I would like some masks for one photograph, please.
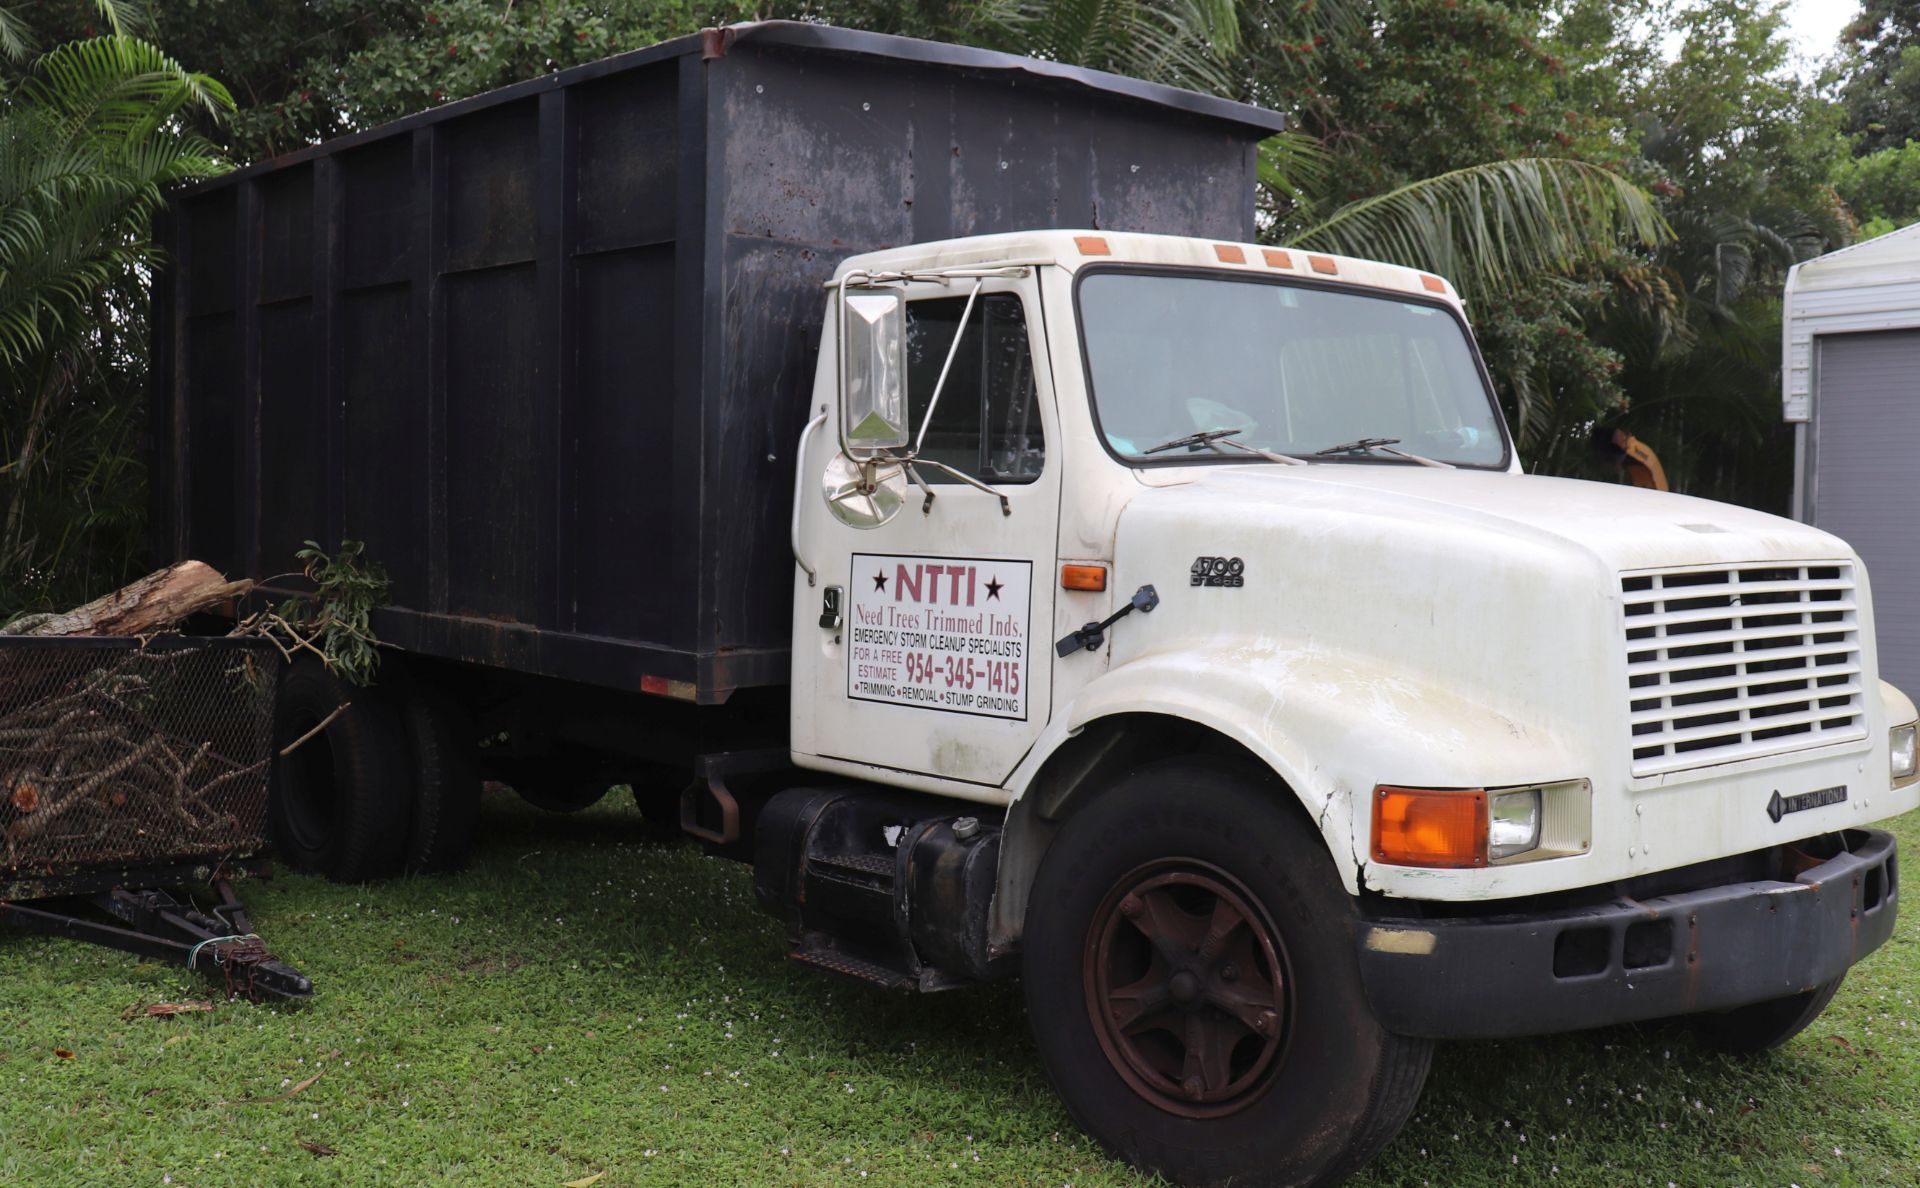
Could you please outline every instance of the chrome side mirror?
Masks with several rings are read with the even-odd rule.
[[[855,457],[902,450],[908,443],[906,387],[906,316],[904,294],[897,289],[842,287],[840,291],[840,421],[842,450]]]

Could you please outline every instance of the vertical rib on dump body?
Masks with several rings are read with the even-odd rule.
[[[392,576],[391,604],[374,619],[382,640],[424,654],[633,690],[644,674],[692,683],[701,702],[787,679],[792,451],[808,412],[827,279],[839,259],[886,246],[1013,230],[1079,226],[1252,239],[1256,146],[1281,117],[1244,105],[1051,63],[868,33],[778,22],[714,30],[476,97],[252,167],[177,196],[161,229],[174,263],[154,284],[154,498],[158,550],[256,577],[284,572],[303,540],[359,539]]]

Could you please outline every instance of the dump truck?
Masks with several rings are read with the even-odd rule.
[[[312,740],[280,766],[272,806],[279,851],[296,866],[352,881],[460,863],[483,776],[565,811],[627,784],[648,816],[752,867],[757,900],[787,923],[791,960],[896,992],[931,992],[1019,974],[1041,1059],[1075,1119],[1110,1152],[1182,1183],[1334,1183],[1384,1147],[1414,1107],[1435,1043],[1682,1017],[1708,1044],[1760,1051],[1802,1030],[1895,923],[1895,841],[1873,824],[1916,807],[1915,704],[1878,678],[1869,576],[1843,540],[1790,521],[1680,495],[1525,474],[1454,286],[1420,270],[1258,241],[1257,148],[1283,121],[1254,107],[1051,63],[815,25],[772,22],[719,29],[508,88],[290,154],[179,194],[162,229],[172,261],[154,285],[155,547],[293,590],[285,559],[305,541],[361,540],[392,581],[371,622],[384,646],[379,687],[363,692],[305,660],[284,677],[279,731]]]

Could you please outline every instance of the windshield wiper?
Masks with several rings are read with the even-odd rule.
[[[1178,448],[1204,445],[1218,452],[1225,453],[1220,447],[1226,445],[1269,460],[1290,465],[1304,465],[1303,460],[1245,444],[1231,439],[1245,429],[1236,427],[1202,431],[1176,438],[1141,451],[1144,456]]]
[[[1377,437],[1358,439],[1354,441],[1314,451],[1311,457],[1324,457],[1361,452],[1371,453],[1377,451],[1428,467],[1448,469],[1456,468],[1451,464],[1430,459],[1402,450],[1394,448],[1401,440],[1397,438]]]

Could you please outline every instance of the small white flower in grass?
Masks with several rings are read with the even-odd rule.
[[[318,1120],[319,1116],[319,1112],[312,1112],[309,1117],[313,1120]]]
[[[845,1084],[844,1087],[846,1093],[851,1094],[854,1092],[854,1087],[850,1084]]]

